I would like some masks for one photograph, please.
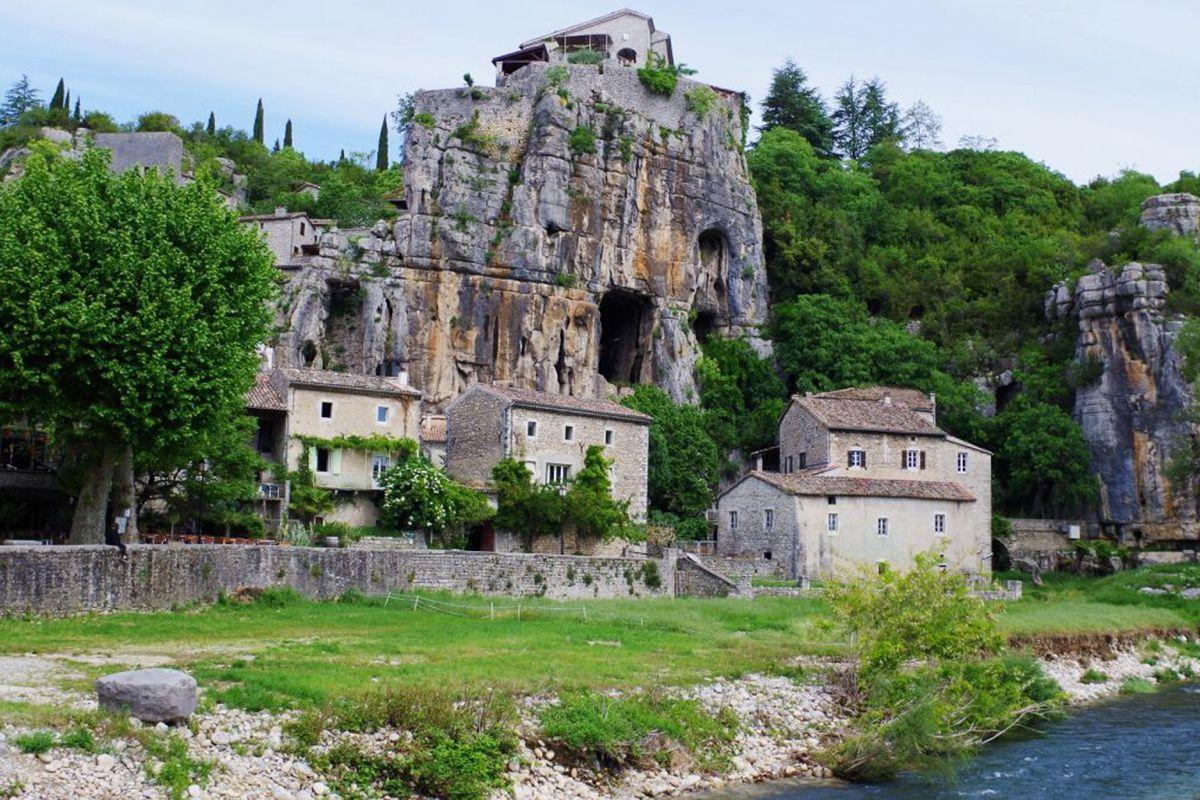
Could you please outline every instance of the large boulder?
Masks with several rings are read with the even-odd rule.
[[[99,678],[95,683],[100,707],[106,710],[131,715],[145,722],[175,722],[187,719],[195,709],[197,702],[197,683],[193,677],[179,670],[157,668],[116,673]]]

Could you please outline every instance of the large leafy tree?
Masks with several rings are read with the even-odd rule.
[[[171,175],[130,171],[118,176],[109,172],[107,151],[91,149],[79,160],[61,158],[50,146],[38,146],[28,160],[24,177],[0,188],[0,340],[0,417],[25,419],[77,444],[83,454],[83,481],[76,501],[71,538],[80,543],[100,541],[114,475],[122,490],[115,507],[132,507],[134,458],[168,459],[173,452],[185,452],[196,438],[238,419],[258,362],[255,347],[266,338],[275,277],[269,252],[221,203],[214,190],[203,182],[179,187]]]
[[[536,536],[557,534],[560,530],[566,514],[564,498],[557,486],[534,483],[532,473],[526,465],[514,459],[506,458],[497,463],[492,472],[492,480],[496,493],[497,508],[493,523],[499,529],[513,532],[521,537],[527,550]]]
[[[774,71],[768,93],[762,105],[763,126],[759,129],[764,132],[780,127],[795,131],[805,138],[816,153],[822,156],[830,156],[833,151],[833,122],[818,90],[808,84],[806,73],[789,57],[782,66]]]
[[[619,501],[612,498],[610,471],[612,460],[605,457],[603,447],[599,445],[590,445],[586,451],[583,467],[572,481],[565,498],[567,517],[574,524],[577,531],[581,536],[608,539],[627,531],[630,526],[627,501]]]

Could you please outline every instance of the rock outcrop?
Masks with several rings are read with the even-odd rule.
[[[1178,235],[1197,236],[1200,232],[1200,198],[1187,193],[1170,193],[1150,197],[1142,203],[1140,220],[1142,225],[1151,230],[1169,230]]]
[[[405,146],[405,209],[393,224],[324,234],[318,255],[291,276],[278,312],[277,364],[384,374],[406,371],[432,407],[440,407],[476,381],[507,381],[519,386],[583,396],[604,396],[617,384],[656,383],[681,402],[694,398],[693,368],[700,340],[711,333],[746,336],[765,351],[757,330],[766,318],[767,289],[757,205],[742,151],[739,100],[682,78],[672,98],[655,95],[642,86],[633,68],[531,65],[511,76],[503,88],[419,92]]]
[[[1129,541],[1174,540],[1198,537],[1196,490],[1191,486],[1173,486],[1165,471],[1174,449],[1197,433],[1183,415],[1194,403],[1190,385],[1183,379],[1181,359],[1174,346],[1180,323],[1163,316],[1168,287],[1162,266],[1129,262],[1116,273],[1097,260],[1072,290],[1064,283],[1055,286],[1046,298],[1046,313],[1051,318],[1077,319],[1079,332],[1075,358],[1081,363],[1095,362],[1102,370],[1097,380],[1076,390],[1075,416],[1092,451],[1094,465],[1101,482],[1101,522]]]

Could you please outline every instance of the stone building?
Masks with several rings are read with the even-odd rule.
[[[313,474],[316,485],[334,490],[337,506],[323,521],[341,521],[358,526],[374,526],[379,512],[376,504],[378,475],[392,464],[391,454],[354,448],[347,438],[381,436],[416,439],[419,435],[421,394],[400,379],[300,369],[277,369],[259,375],[246,403],[248,412],[258,419],[256,449],[266,458],[296,471],[305,463]],[[263,475],[260,490],[263,514],[269,523],[277,524],[286,517],[288,485],[270,472]]]
[[[240,221],[261,231],[267,245],[274,255],[276,268],[300,268],[310,257],[318,255],[320,237],[327,220],[314,220],[305,212],[290,212],[283,206],[276,208],[272,214],[250,215],[240,217]]]
[[[885,386],[794,397],[781,419],[779,431],[779,472],[753,471],[719,496],[717,549],[720,555],[782,561],[785,575],[810,578],[843,574],[865,565],[882,565],[902,569],[912,565],[915,554],[934,550],[947,568],[969,573],[990,573],[991,543],[991,454],[982,448],[949,435],[936,426],[936,398],[911,390]]]
[[[581,470],[588,447],[599,444],[611,460],[612,497],[630,503],[629,512],[636,519],[644,518],[647,506],[649,416],[613,403],[493,385],[476,384],[446,408],[446,471],[466,484],[483,487],[490,483],[492,467],[508,456],[524,462],[538,483],[565,484]]]
[[[625,8],[522,42],[515,51],[498,56],[491,61],[496,68],[496,85],[503,86],[508,75],[532,63],[600,63],[605,65],[635,67],[645,66],[650,53],[654,53],[667,64],[674,65],[674,58],[670,35],[656,28],[650,15]]]

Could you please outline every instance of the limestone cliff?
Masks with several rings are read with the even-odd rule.
[[[1075,416],[1091,449],[1094,465],[1101,482],[1101,522],[1128,541],[1135,541],[1139,534],[1145,541],[1193,539],[1200,535],[1194,486],[1173,486],[1164,472],[1175,447],[1197,432],[1182,416],[1193,403],[1192,389],[1182,377],[1180,356],[1173,347],[1180,323],[1163,316],[1168,288],[1162,267],[1130,262],[1116,274],[1100,262],[1093,262],[1091,273],[1080,278],[1073,291],[1064,283],[1055,287],[1046,298],[1047,316],[1078,320],[1077,361],[1096,361],[1103,370],[1098,380],[1076,392]]]
[[[319,254],[291,276],[279,309],[278,362],[390,375],[404,369],[433,407],[440,407],[475,381],[510,381],[517,385],[584,396],[605,395],[613,384],[656,383],[679,400],[691,399],[699,339],[711,333],[748,336],[764,349],[757,330],[766,317],[767,294],[759,214],[742,152],[738,100],[683,79],[671,99],[651,94],[640,83],[633,68],[532,65],[511,76],[502,88],[445,90],[418,94],[405,148],[405,206],[397,222],[364,231],[333,231],[322,236]]]

